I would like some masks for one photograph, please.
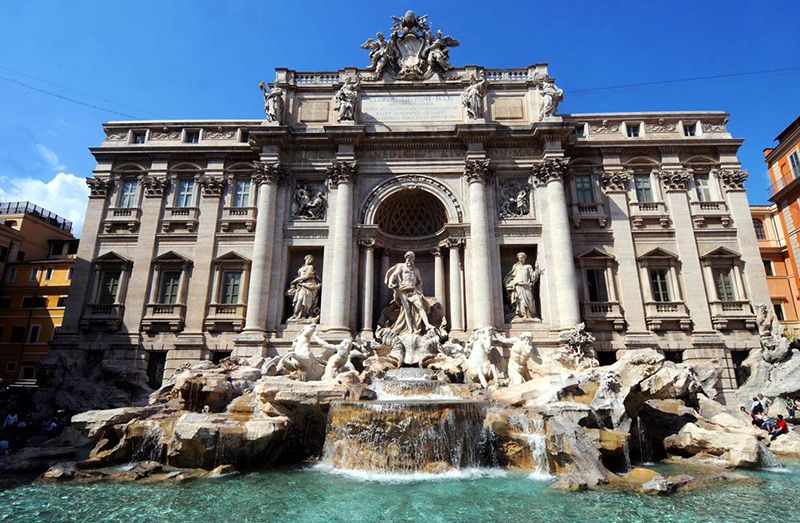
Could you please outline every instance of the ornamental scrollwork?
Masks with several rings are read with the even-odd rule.
[[[147,197],[162,197],[166,192],[170,184],[170,180],[165,177],[156,177],[148,175],[142,176],[141,182],[144,189],[144,195]]]
[[[280,162],[269,162],[255,161],[254,164],[256,168],[256,174],[252,177],[257,186],[264,183],[275,184],[279,184],[283,179],[283,171]]]
[[[106,198],[114,185],[114,181],[109,179],[104,179],[93,177],[87,177],[85,180],[90,190],[90,198]]]
[[[208,175],[198,175],[196,179],[202,190],[202,195],[206,197],[213,196],[221,196],[224,186],[224,177],[216,177]]]
[[[600,182],[602,187],[605,192],[623,192],[627,191],[632,176],[631,172],[627,170],[615,171],[607,171],[603,170],[600,176]]]
[[[562,180],[566,177],[568,170],[569,158],[553,158],[544,161],[543,163],[534,165],[532,169],[533,175],[540,185],[545,185],[551,181],[558,180]]]
[[[491,176],[491,159],[474,159],[472,160],[467,160],[465,166],[464,175],[469,183],[477,182],[486,183]]]
[[[329,188],[336,188],[341,183],[352,183],[355,181],[358,166],[356,161],[345,161],[335,160],[326,168],[326,172]]]
[[[723,185],[726,190],[744,190],[744,184],[749,175],[748,171],[737,169],[716,169],[712,171],[721,180]]]
[[[661,181],[666,191],[686,191],[688,188],[689,182],[692,176],[688,170],[682,169],[677,169],[665,170],[655,170],[654,173]]]

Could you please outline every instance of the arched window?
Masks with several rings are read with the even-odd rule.
[[[763,221],[761,219],[753,218],[753,224],[755,231],[756,238],[759,240],[767,240]]]

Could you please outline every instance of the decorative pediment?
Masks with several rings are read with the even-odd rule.
[[[657,247],[639,256],[636,260],[668,259],[675,260],[679,259],[677,255],[660,247]]]
[[[700,257],[701,260],[714,259],[737,259],[741,258],[741,254],[728,248],[723,246],[720,246],[713,249]]]
[[[581,259],[601,259],[614,260],[615,258],[611,255],[598,248],[592,248],[576,256],[576,258]]]
[[[154,258],[153,262],[156,264],[169,264],[190,266],[193,265],[193,261],[179,254],[174,251],[169,251]]]
[[[218,264],[242,264],[249,265],[251,261],[238,253],[234,251],[230,251],[226,253],[219,256],[213,260],[213,263]]]
[[[586,268],[611,267],[616,263],[616,259],[613,256],[598,248],[592,248],[576,256],[579,266]]]
[[[113,251],[110,251],[94,258],[93,263],[99,265],[109,265],[113,264],[126,265],[132,265],[133,261]]]

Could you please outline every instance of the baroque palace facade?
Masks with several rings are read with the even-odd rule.
[[[517,69],[450,66],[450,51],[459,41],[432,31],[426,19],[409,14],[396,20],[390,36],[366,41],[371,66],[326,72],[301,72],[280,68],[272,85],[263,84],[266,120],[108,122],[104,142],[91,150],[98,164],[89,182],[91,194],[63,326],[53,345],[58,349],[96,351],[97,359],[150,372],[152,383],[188,361],[286,351],[305,323],[318,323],[322,339],[361,334],[366,340],[380,335],[388,304],[398,297],[383,279],[411,250],[427,312],[440,312],[438,327],[456,340],[466,340],[474,329],[490,326],[509,336],[531,331],[536,347],[557,347],[560,333],[583,321],[595,337],[600,363],[612,362],[615,351],[646,347],[661,349],[673,360],[721,362],[724,388],[734,387],[734,364],[744,352],[760,346],[753,305],[771,303],[737,155],[741,141],[728,133],[726,113],[712,111],[580,114],[557,114],[562,94],[544,63]],[[404,306],[423,307],[419,300],[408,298]]]

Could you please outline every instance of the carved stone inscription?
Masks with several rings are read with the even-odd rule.
[[[454,95],[429,95],[427,96],[364,96],[361,100],[361,112],[363,121],[368,122],[430,121],[462,121],[461,107],[459,97]]]

